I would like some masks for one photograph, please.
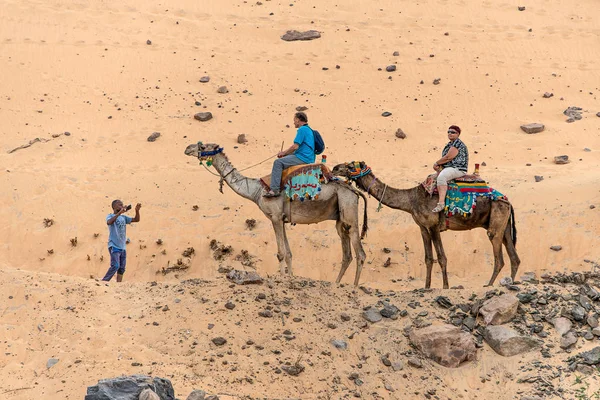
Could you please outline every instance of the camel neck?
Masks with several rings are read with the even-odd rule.
[[[213,165],[219,174],[233,191],[237,194],[257,204],[261,195],[262,189],[261,185],[258,179],[249,178],[241,174],[229,161],[224,153],[220,153],[214,157]]]
[[[398,209],[412,214],[413,206],[411,201],[413,189],[399,189],[388,186],[377,178],[375,177],[373,173],[371,173],[356,180],[357,186],[378,200],[383,204],[394,209]]]

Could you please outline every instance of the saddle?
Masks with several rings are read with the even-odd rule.
[[[328,180],[332,180],[333,176],[331,172],[327,166],[321,163],[316,163],[314,164],[304,164],[293,166],[283,170],[280,189],[283,190],[285,186],[292,178],[306,173],[312,171],[316,169],[320,169],[320,175]],[[265,189],[269,189],[271,181],[271,174],[260,178],[260,180]]]
[[[433,173],[428,176],[421,184],[427,192],[431,195],[437,192],[437,179],[438,173]],[[487,182],[478,175],[472,175],[467,174],[459,178],[457,178],[449,182],[476,184],[487,184]]]

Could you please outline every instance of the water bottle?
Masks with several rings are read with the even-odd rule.
[[[476,163],[475,165],[475,169],[473,175],[479,175],[479,168],[480,164]]]
[[[321,162],[321,163],[325,164],[327,159],[327,156],[326,155],[322,155]]]

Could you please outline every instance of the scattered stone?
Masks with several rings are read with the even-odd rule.
[[[228,93],[229,91],[227,87],[225,86],[221,86],[217,89],[217,93],[224,94]]]
[[[262,284],[263,280],[255,271],[249,271],[233,270],[227,273],[227,278],[235,283],[239,285],[254,284]]]
[[[415,357],[411,357],[408,359],[408,363],[411,367],[421,369],[419,368],[423,368],[423,366],[422,362],[419,358]]]
[[[536,176],[538,175],[534,176],[535,182],[540,182],[544,180],[544,177],[542,176]]]
[[[294,30],[288,30],[281,38],[282,40],[287,41],[299,41],[313,40],[321,37],[321,34],[315,30],[311,30],[302,32]]]
[[[570,320],[564,317],[559,317],[555,319],[552,322],[557,332],[561,337],[571,330],[572,326],[572,324]]]
[[[484,317],[484,321],[486,325],[500,325],[510,321],[515,317],[518,308],[519,300],[514,295],[504,294],[503,295],[494,297],[484,302],[482,307],[479,309],[479,313]]]
[[[295,364],[290,366],[286,365],[281,366],[281,369],[287,373],[292,376],[297,376],[305,370],[305,367],[299,363],[295,363]]]
[[[235,304],[231,302],[227,302],[225,305],[225,308],[229,310],[233,310],[236,306]]]
[[[396,65],[389,65],[386,67],[386,71],[388,72],[392,72],[396,71]]]
[[[449,325],[433,325],[425,328],[412,330],[409,335],[410,342],[414,345],[426,356],[441,365],[451,368],[457,368],[462,362],[476,359],[476,348],[471,335],[463,331],[459,328]]]
[[[554,245],[550,247],[551,250],[556,251],[557,251],[557,252],[562,250],[562,246],[560,245]]]
[[[392,369],[396,372],[400,371],[404,369],[404,364],[402,361],[392,362]]]
[[[210,81],[210,77],[208,76],[204,76],[200,78],[200,82],[203,83],[208,83]]]
[[[386,318],[396,319],[398,314],[399,310],[396,306],[389,304],[385,304],[383,309],[379,311],[381,315],[382,316]]]
[[[273,316],[273,314],[271,310],[263,310],[259,312],[258,315],[265,318],[272,318]]]
[[[585,339],[589,341],[594,339],[594,336],[592,332],[591,331],[587,331],[584,335],[584,339]]]
[[[483,336],[485,340],[496,353],[508,357],[527,352],[539,346],[540,344],[537,340],[527,336],[520,336],[516,331],[504,326],[489,326],[485,328]]]
[[[49,369],[51,368],[59,362],[59,359],[53,358],[49,358],[51,359],[48,359],[46,366],[47,369]]]
[[[202,390],[195,390],[190,393],[186,400],[205,400],[206,392]]]
[[[161,134],[158,132],[153,132],[147,139],[148,142],[152,142],[156,141],[157,138],[160,137]]]
[[[401,54],[397,51],[394,51],[393,54],[393,56],[397,57],[398,56]]]
[[[600,347],[596,347],[592,349],[592,350],[581,353],[579,355],[583,362],[588,365],[596,365],[600,363]]]
[[[441,78],[436,78],[433,80],[433,84],[435,85],[439,85],[441,81]]]
[[[174,391],[171,382],[167,379],[142,375],[132,375],[100,380],[97,385],[88,387],[85,400],[131,400],[138,399],[143,390],[151,387],[160,400],[171,400],[175,399]]]
[[[378,322],[382,320],[382,316],[380,312],[375,308],[370,306],[367,310],[363,311],[362,315],[364,319],[372,323],[374,323]]]
[[[444,308],[451,308],[453,305],[449,298],[448,298],[445,296],[437,296],[435,299],[435,300],[438,304]]]
[[[350,315],[346,314],[347,313],[342,313],[340,316],[341,320],[345,322],[350,321],[351,318]]]
[[[348,345],[346,341],[334,339],[330,341],[334,347],[338,349],[345,350],[348,348]]]
[[[596,370],[590,366],[586,365],[578,364],[576,368],[576,371],[581,373],[585,375],[593,375]]]
[[[387,117],[393,115],[391,114],[393,113],[389,112],[386,111],[382,113],[383,118],[384,117]]]
[[[576,344],[578,340],[577,336],[575,335],[573,331],[569,331],[561,337],[560,344],[560,348],[565,349],[567,349],[572,346]]]
[[[550,98],[554,96],[553,93],[549,92],[545,92],[543,95],[543,98]]]
[[[248,219],[245,221],[246,227],[249,230],[253,230],[256,226],[257,221],[254,219]]]
[[[520,293],[516,295],[520,303],[525,304],[530,303],[535,297],[533,294],[529,293]]]
[[[558,156],[555,156],[554,159],[554,163],[560,165],[571,163],[570,162],[569,158],[568,160],[568,155],[562,155]]]
[[[404,133],[402,129],[398,128],[395,134],[396,137],[401,139],[405,139],[406,138],[406,134]]]
[[[387,367],[390,367],[392,364],[388,357],[390,357],[387,355],[385,355],[380,358],[382,363]]]
[[[147,45],[151,45],[152,44],[151,40],[147,40],[146,43]]]
[[[569,117],[568,122],[573,122],[577,120],[581,120],[582,118],[582,108],[580,107],[572,106],[567,108],[567,109],[563,111],[563,114]]]
[[[544,125],[540,123],[531,123],[527,124],[521,125],[521,129],[525,132],[529,134],[533,134],[541,132],[545,129]]]
[[[571,314],[574,320],[577,321],[583,321],[585,318],[587,313],[585,309],[579,305],[575,305],[571,310]]]
[[[504,277],[500,279],[500,285],[503,286],[509,286],[513,284],[512,278],[510,277]]]
[[[523,11],[527,8],[524,6],[519,6],[518,9],[519,11]]]
[[[194,119],[204,122],[209,120],[213,117],[211,112],[201,112],[194,115]]]
[[[600,327],[597,327],[592,329],[592,334],[598,337],[599,335],[600,337]]]
[[[589,314],[586,321],[591,328],[595,328],[599,326],[599,322],[597,316],[598,315],[593,314]]]
[[[154,392],[151,389],[147,388],[141,392],[139,396],[139,400],[160,400],[160,397]]]
[[[222,346],[227,343],[227,340],[225,338],[221,337],[215,337],[217,338],[213,338],[212,341],[215,345],[220,346]]]

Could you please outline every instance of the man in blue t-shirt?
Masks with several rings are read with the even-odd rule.
[[[297,129],[297,133],[292,146],[278,153],[278,158],[273,164],[271,177],[270,190],[264,194],[264,197],[276,197],[280,195],[281,178],[283,170],[292,166],[303,164],[310,164],[315,162],[315,143],[313,131],[308,125],[308,120],[305,112],[296,112],[294,119],[294,125]]]
[[[126,246],[127,242],[126,229],[126,225],[131,223],[140,221],[140,215],[139,211],[142,205],[138,203],[135,208],[135,217],[132,218],[123,214],[131,208],[131,206],[125,207],[120,199],[112,202],[113,213],[109,214],[106,219],[109,231],[108,249],[110,254],[110,266],[105,276],[102,281],[110,281],[116,272],[117,276],[117,282],[122,282],[123,277],[126,265]]]

